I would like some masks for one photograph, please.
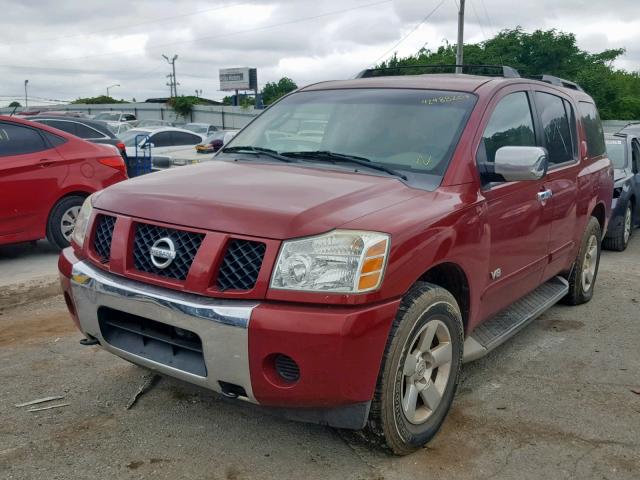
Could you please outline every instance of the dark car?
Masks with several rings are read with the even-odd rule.
[[[43,115],[33,116],[30,120],[53,127],[93,143],[114,145],[119,151],[126,162],[126,148],[123,142],[117,137],[113,133],[104,122],[81,118],[59,115]]]
[[[613,135],[606,135],[605,139],[607,151],[614,167],[614,188],[611,217],[608,229],[604,241],[604,247],[611,250],[622,251],[626,249],[634,227],[640,223],[640,140],[638,135],[630,133],[620,133]]]

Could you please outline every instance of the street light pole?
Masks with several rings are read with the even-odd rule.
[[[106,86],[107,96],[108,98],[110,95],[109,89],[116,87],[120,87],[122,85],[118,84],[114,84],[107,87]]]
[[[456,64],[456,73],[462,73],[463,57],[464,28],[465,2],[465,0],[460,0],[458,16],[458,34],[457,41]]]
[[[177,60],[178,56],[177,54],[174,55],[171,60],[165,55],[163,53],[162,57],[172,66],[172,75],[171,79],[172,87],[172,95],[173,97],[177,97],[177,85],[178,85],[176,77],[175,68],[175,61]]]
[[[24,81],[25,99],[25,109],[28,109],[28,95],[27,90],[28,80],[26,80]]]

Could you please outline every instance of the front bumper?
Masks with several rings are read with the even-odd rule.
[[[309,306],[283,303],[218,299],[175,291],[132,280],[105,272],[74,256],[72,249],[65,249],[61,255],[59,265],[62,285],[71,314],[79,329],[86,335],[96,338],[104,349],[133,363],[205,388],[267,407],[287,417],[345,428],[362,428],[366,420],[390,326],[399,306],[399,300],[374,305],[355,307]],[[160,335],[150,334],[151,342],[141,347],[144,341],[123,342],[109,333],[105,324],[105,311],[116,316],[142,318],[179,332],[192,332],[202,341],[198,359],[204,366],[201,370],[187,368],[184,359],[195,354],[182,352],[180,341],[170,347],[161,344],[163,351],[153,344]],[[299,365],[300,378],[293,383],[279,377],[274,367],[274,358],[281,353],[291,358]]]

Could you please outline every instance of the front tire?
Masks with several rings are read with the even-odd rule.
[[[84,201],[84,197],[74,195],[62,199],[57,202],[50,213],[47,225],[47,239],[55,246],[60,249],[67,248],[70,244],[71,237],[78,214]]]
[[[591,217],[589,221],[581,242],[580,248],[570,275],[568,279],[569,285],[569,291],[565,299],[566,303],[573,305],[578,305],[590,301],[593,295],[599,264],[601,249],[601,230],[600,225],[596,218]]]
[[[606,236],[603,242],[603,245],[607,250],[622,251],[626,250],[633,230],[633,209],[630,201],[629,203],[628,201],[623,218],[613,220],[617,223],[611,234]]]
[[[420,448],[430,441],[439,430],[451,406],[460,376],[463,350],[463,324],[460,309],[454,297],[446,289],[422,281],[411,289],[402,302],[389,336],[367,426],[365,432],[369,438],[398,455],[406,455]]]

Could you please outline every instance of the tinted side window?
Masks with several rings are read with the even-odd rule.
[[[103,138],[106,136],[93,129],[82,124],[76,123],[76,135],[81,138],[85,139],[96,138]]]
[[[75,123],[71,122],[54,120],[42,120],[41,123],[74,135],[76,135]]]
[[[174,145],[194,145],[200,143],[201,141],[200,137],[184,132],[173,132]]]
[[[151,136],[151,141],[155,147],[167,147],[173,145],[171,136],[171,132],[160,132],[156,134]]]
[[[517,92],[505,96],[496,106],[484,131],[477,155],[477,160],[483,184],[504,181],[503,177],[494,173],[493,167],[496,151],[500,148],[506,146],[535,146],[536,143],[532,113],[526,92]]]
[[[632,145],[632,165],[633,173],[637,174],[640,173],[640,144],[637,140],[633,140]]]
[[[64,144],[67,140],[64,138],[45,131],[41,131],[41,133],[46,139],[49,143],[51,145],[55,147]]]
[[[548,151],[549,164],[558,164],[568,162],[574,160],[574,149],[569,120],[565,106],[562,98],[549,94],[541,92],[536,92],[536,102],[541,120],[546,147]]]
[[[45,142],[43,138],[36,129],[26,127],[7,123],[0,123],[0,156],[5,156],[27,154],[45,150],[50,148]]]
[[[604,134],[600,118],[597,110],[594,104],[585,102],[579,102],[580,117],[585,133],[589,157],[595,157],[604,154],[606,149],[604,138]]]

